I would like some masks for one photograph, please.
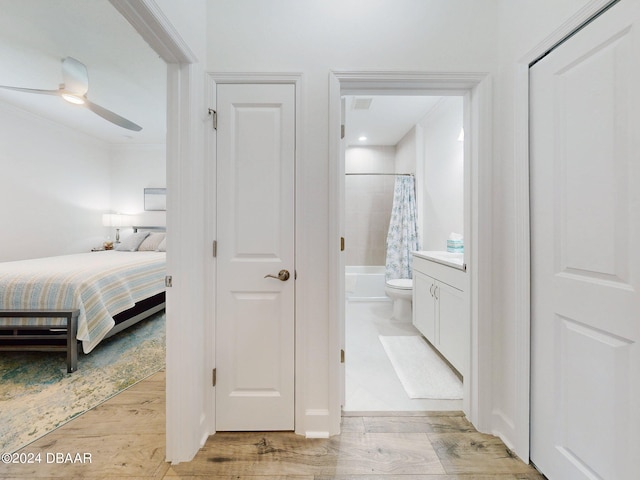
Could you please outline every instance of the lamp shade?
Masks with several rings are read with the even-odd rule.
[[[130,226],[129,215],[108,213],[109,214],[103,214],[103,224],[104,226],[120,228],[121,227]]]

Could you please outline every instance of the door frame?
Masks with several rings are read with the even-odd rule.
[[[531,322],[531,276],[530,220],[529,171],[530,165],[529,150],[530,146],[529,129],[529,69],[535,62],[572,35],[576,31],[619,0],[592,0],[517,61],[515,65],[514,122],[514,165],[515,217],[515,313],[516,357],[515,361],[516,407],[514,434],[514,451],[527,464],[530,459],[530,424],[531,336],[530,332]]]
[[[208,107],[216,111],[216,92],[218,84],[289,84],[295,87],[295,118],[294,189],[294,265],[299,265],[299,254],[296,246],[300,244],[301,233],[299,228],[301,212],[298,206],[300,179],[300,152],[303,151],[301,121],[303,114],[301,107],[302,89],[302,73],[255,73],[210,72],[206,73],[206,98]],[[304,433],[304,376],[297,373],[304,371],[303,357],[300,353],[303,349],[306,327],[302,321],[301,302],[297,301],[299,285],[294,286],[294,316],[295,342],[294,375],[295,379],[294,394],[294,424],[296,433]],[[217,190],[217,137],[210,125],[206,135],[207,144],[206,149],[205,179],[210,188],[205,199],[205,235],[212,243],[217,237],[217,204],[216,200]],[[205,339],[205,348],[208,364],[216,368],[216,298],[207,300],[206,320],[208,333]],[[205,289],[209,292],[215,292],[216,284],[216,258],[208,254],[205,269]],[[211,388],[210,404],[206,407],[213,423],[211,434],[215,433],[215,387]]]
[[[155,0],[108,0],[112,5],[133,27],[167,65],[167,132],[166,136],[167,204],[167,274],[173,277],[173,288],[166,291],[166,460],[175,463],[191,460],[209,435],[210,424],[201,400],[208,397],[209,392],[202,380],[205,367],[205,350],[193,346],[193,335],[202,335],[206,325],[194,320],[186,326],[181,318],[199,319],[204,316],[204,297],[188,285],[200,277],[204,269],[201,261],[204,236],[202,200],[205,186],[195,183],[202,178],[201,171],[204,160],[204,123],[198,121],[204,98],[204,77],[202,69],[203,58],[199,58],[181,36]]]
[[[465,209],[469,208],[469,214],[465,213],[465,233],[469,250],[471,336],[470,341],[470,366],[464,384],[464,410],[470,420],[480,431],[491,431],[492,355],[491,323],[492,319],[492,285],[491,257],[492,253],[491,178],[492,147],[491,78],[487,73],[470,72],[464,73],[376,72],[330,71],[329,84],[329,146],[330,150],[329,173],[329,214],[332,219],[329,226],[329,277],[333,286],[329,292],[329,306],[330,384],[329,397],[331,433],[340,432],[342,385],[340,358],[344,319],[344,282],[340,251],[341,217],[345,213],[341,198],[344,179],[344,166],[340,156],[341,95],[450,95],[465,96],[465,131],[469,133],[465,146],[465,158],[469,158],[470,172],[465,174]]]

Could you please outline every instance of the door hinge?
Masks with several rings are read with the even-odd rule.
[[[341,349],[340,354],[340,363],[344,364],[345,362],[345,350],[343,349]]]
[[[171,288],[172,286],[172,276],[165,276],[165,287],[167,288]]]
[[[213,129],[216,130],[217,130],[217,111],[213,109],[209,108],[208,110],[208,114],[213,117],[212,118]]]
[[[345,239],[344,237],[340,237],[340,250],[343,251],[345,250]]]
[[[216,369],[215,367],[212,371],[212,386],[215,387],[216,385],[217,378],[216,377]]]
[[[212,246],[212,253],[214,258],[218,257],[217,256],[217,241],[214,240]]]

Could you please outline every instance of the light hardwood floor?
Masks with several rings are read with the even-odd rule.
[[[288,432],[219,433],[211,437],[192,462],[172,465],[165,462],[165,375],[161,372],[138,384],[24,448],[19,453],[40,455],[41,463],[21,465],[0,464],[0,478],[4,480],[53,478],[202,480],[251,478],[255,480],[295,479],[322,480],[328,479],[357,480],[371,479],[390,480],[539,480],[544,478],[511,454],[502,442],[495,437],[478,433],[459,412],[437,412],[423,415],[407,414],[395,416],[344,416],[343,421],[343,434],[327,439],[307,439]],[[91,464],[67,464],[46,463],[57,454],[91,454]]]

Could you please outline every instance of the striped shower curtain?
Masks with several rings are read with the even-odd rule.
[[[413,176],[405,175],[396,177],[395,182],[393,205],[387,239],[386,270],[386,280],[403,278],[408,279],[412,278],[411,252],[419,249],[419,244],[417,228],[416,200],[415,191],[415,180]]]

